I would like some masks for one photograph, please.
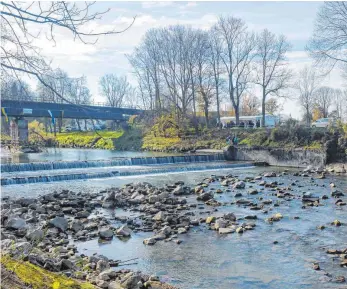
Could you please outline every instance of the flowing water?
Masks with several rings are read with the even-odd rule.
[[[339,267],[339,262],[325,253],[326,248],[342,249],[347,246],[347,224],[337,228],[329,223],[338,218],[343,224],[347,223],[347,208],[334,205],[335,198],[320,201],[325,206],[302,208],[301,200],[283,201],[266,214],[259,211],[253,211],[246,207],[229,204],[235,201],[234,193],[215,194],[218,201],[228,204],[215,209],[205,205],[203,210],[194,211],[196,218],[205,217],[209,215],[220,216],[226,212],[234,212],[238,218],[247,215],[257,215],[256,226],[254,230],[239,234],[219,235],[203,226],[193,228],[186,234],[178,236],[184,242],[179,245],[172,242],[158,242],[153,246],[144,246],[142,240],[154,234],[141,232],[133,233],[131,238],[127,240],[114,239],[109,243],[100,244],[97,239],[77,243],[79,252],[88,255],[99,253],[111,258],[125,260],[138,257],[137,263],[126,267],[140,270],[146,273],[158,275],[161,279],[184,289],[208,289],[212,288],[221,289],[231,288],[240,289],[267,288],[271,289],[318,288],[347,288],[340,284],[325,281],[323,270],[335,276],[347,276],[345,268]],[[246,167],[218,160],[211,162],[169,163],[103,167],[79,168],[33,171],[9,172],[2,175],[9,179],[15,175],[25,178],[44,176],[70,175],[78,173],[93,174],[116,171],[129,174],[98,178],[44,183],[15,184],[2,187],[2,196],[21,197],[32,197],[58,190],[67,189],[79,192],[96,192],[107,188],[121,186],[127,183],[145,181],[157,186],[182,181],[187,185],[193,186],[211,175],[225,175],[230,173],[241,178],[255,176],[265,171],[283,171],[283,169],[254,167],[247,163]],[[339,190],[345,191],[345,196],[341,198],[346,202],[347,188],[347,178],[342,176],[330,176],[325,179],[313,181],[309,178],[295,177],[290,170],[288,175],[272,178],[271,181],[277,181],[287,187],[296,181],[299,186],[293,187],[293,193],[298,194],[309,192],[317,196],[330,195],[330,182],[334,182]],[[99,208],[99,213],[114,219],[114,215],[119,216],[137,216],[132,212],[119,209],[109,210]],[[260,196],[266,199],[280,200],[273,196],[271,189],[266,189],[259,195],[248,195],[247,190],[240,190],[246,199],[257,201]],[[281,221],[270,224],[264,220],[279,211],[284,217]],[[322,271],[314,271],[311,264],[318,260]],[[318,225],[326,225],[326,230],[316,230]],[[222,188],[217,181],[209,187]],[[121,225],[117,221],[113,221],[115,225]],[[141,155],[133,155],[128,157],[137,157]]]
[[[100,160],[104,160],[121,157],[144,157],[176,155],[181,155],[179,154],[155,152],[146,152],[124,151],[105,150],[99,149],[85,149],[63,148],[44,148],[44,151],[40,153],[19,153],[13,154],[7,153],[3,148],[1,151],[0,158],[2,164],[7,163],[23,163],[42,162],[71,161],[81,161]]]

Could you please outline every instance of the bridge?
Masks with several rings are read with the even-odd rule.
[[[119,108],[107,106],[101,106],[99,102],[97,105],[86,105],[88,104],[77,105],[66,103],[57,103],[37,101],[31,101],[11,100],[1,99],[1,115],[4,116],[4,112],[9,117],[23,118],[24,117],[40,117],[74,119],[88,119],[111,120],[117,120],[121,121],[126,120],[126,115],[136,115],[141,113],[144,111],[134,108]]]
[[[76,105],[68,103],[58,103],[30,100],[15,100],[1,99],[1,116],[12,117],[10,126],[11,134],[11,138],[14,143],[18,143],[20,141],[28,141],[28,122],[24,119],[27,117],[46,117],[51,118],[54,123],[56,119],[88,119],[107,120],[124,121],[128,119],[128,116],[141,114],[143,110],[132,108],[122,108],[105,106],[105,104],[97,103],[93,105],[85,104]]]

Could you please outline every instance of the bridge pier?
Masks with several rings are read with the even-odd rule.
[[[15,118],[11,120],[10,127],[10,133],[13,145],[18,146],[20,141],[25,143],[28,142],[28,134],[29,136],[28,129],[28,121],[23,118]]]

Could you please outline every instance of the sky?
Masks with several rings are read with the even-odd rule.
[[[198,28],[209,29],[217,20],[220,15],[225,16],[229,15],[241,18],[246,22],[250,30],[257,32],[266,28],[277,34],[284,34],[292,45],[292,50],[287,54],[291,66],[296,73],[306,65],[311,64],[311,60],[305,51],[305,47],[312,33],[316,13],[323,2],[188,2],[96,2],[93,8],[96,12],[111,9],[101,20],[87,24],[86,31],[107,30],[113,27],[122,30],[130,24],[134,16],[137,16],[134,24],[124,33],[99,37],[97,44],[93,45],[84,44],[74,39],[68,31],[56,30],[56,45],[42,37],[37,41],[37,45],[42,48],[42,53],[52,61],[53,68],[61,68],[72,77],[86,76],[89,88],[95,101],[102,101],[98,88],[98,79],[106,73],[114,73],[118,75],[126,75],[132,84],[137,85],[132,73],[132,68],[128,62],[125,54],[131,54],[133,50],[140,42],[147,30],[154,27],[163,27],[178,24],[183,24]],[[301,117],[301,111],[294,100],[285,100],[283,113],[297,118]],[[339,71],[334,71],[325,79],[323,84],[336,88],[342,88],[343,84]]]

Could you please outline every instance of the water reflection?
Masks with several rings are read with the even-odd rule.
[[[10,154],[3,150],[1,152],[1,163],[20,163],[41,162],[46,161],[50,162],[55,161],[76,161],[99,160],[105,160],[120,157],[145,157],[158,156],[177,155],[181,154],[177,154],[156,152],[115,151],[108,150],[94,149],[83,149],[61,148],[44,148],[42,153],[26,153],[28,154],[20,153]]]

